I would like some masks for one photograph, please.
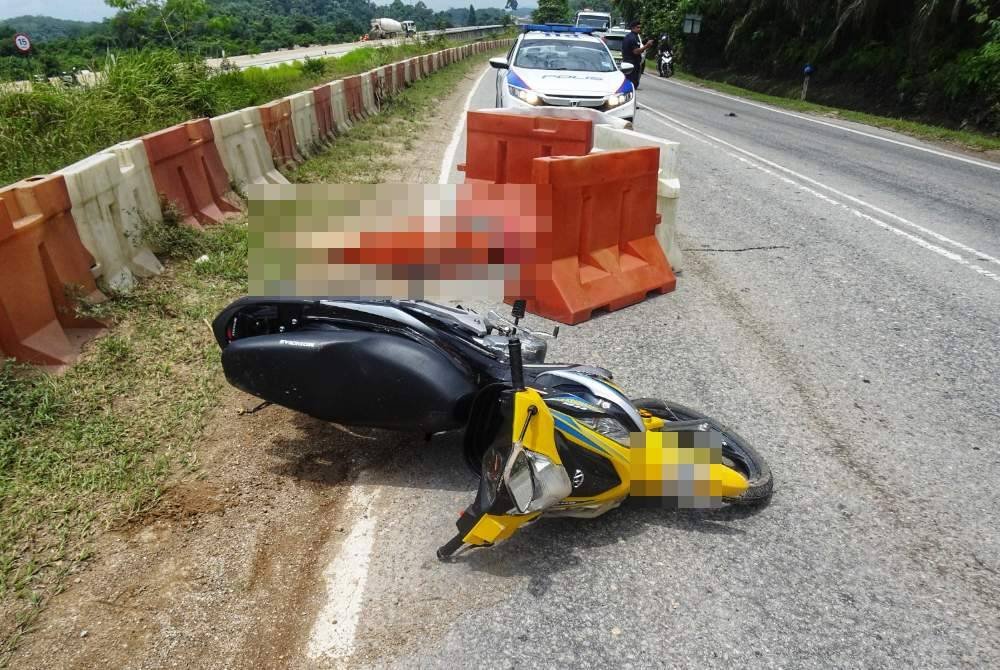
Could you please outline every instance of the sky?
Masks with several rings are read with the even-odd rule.
[[[114,15],[115,11],[108,7],[103,0],[0,0],[0,20],[25,15],[42,15],[65,19],[85,21],[97,21]],[[470,3],[477,8],[490,7],[502,8],[507,0],[454,0],[424,0],[428,7],[435,10],[441,10],[456,7],[467,7]],[[392,0],[376,0],[378,4],[387,4]],[[530,0],[526,0],[523,5],[536,5]],[[417,0],[406,0],[413,3]]]
[[[65,19],[84,21],[97,21],[114,15],[116,11],[107,6],[103,0],[0,0],[0,20],[25,15],[42,15]]]

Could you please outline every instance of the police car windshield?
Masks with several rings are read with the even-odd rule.
[[[613,72],[617,68],[603,43],[558,39],[524,40],[515,57],[514,66],[540,70],[565,70],[591,72]]]
[[[609,26],[609,21],[606,17],[594,16],[580,16],[577,21],[577,26],[582,27],[607,29]]]

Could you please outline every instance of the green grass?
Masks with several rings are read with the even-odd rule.
[[[303,163],[288,176],[292,181],[328,183],[381,183],[386,173],[396,167],[395,154],[401,150],[409,150],[418,142],[427,123],[422,112],[446,96],[469,71],[475,68],[481,68],[486,59],[486,55],[471,57],[447,67],[430,77],[419,81],[390,100],[381,113],[354,125],[349,134],[336,140],[330,150]]]
[[[909,135],[916,138],[939,142],[958,144],[963,147],[979,151],[1000,150],[1000,137],[985,134],[930,125],[904,119],[886,117],[850,110],[837,108],[792,98],[781,97],[757,92],[721,82],[699,78],[687,73],[677,72],[677,78],[704,86],[718,91],[797,111],[827,115],[894,131]]]
[[[66,88],[45,84],[36,85],[31,92],[0,91],[0,186],[31,176],[52,172],[124,140],[130,139],[194,118],[213,116],[260,104],[335,79],[365,71],[392,62],[459,44],[441,40],[416,44],[355,50],[342,57],[287,64],[265,69],[255,68],[213,76],[203,61],[185,60],[172,50],[150,51],[121,55],[106,72],[106,81],[95,87]]]
[[[134,294],[117,296],[85,311],[110,323],[106,335],[88,344],[78,364],[57,376],[10,362],[0,363],[0,667],[4,667],[17,643],[47,602],[96,550],[95,538],[103,531],[127,523],[155,505],[169,477],[196,469],[197,442],[224,385],[217,347],[208,325],[221,308],[247,291],[247,229],[244,220],[202,232],[178,225],[177,213],[169,210],[164,224],[148,227],[145,238],[167,267],[163,275],[141,282]],[[401,142],[418,141],[422,117],[473,67],[482,66],[482,56],[449,66],[397,95],[381,114],[357,125],[336,140],[329,153],[312,159],[292,175],[293,179],[344,183],[375,180],[377,174],[398,167],[401,160],[389,146],[377,150],[372,143],[385,128],[400,133]]]
[[[0,364],[0,614],[0,665],[34,615],[50,596],[59,591],[65,576],[90,555],[92,536],[141,512],[157,499],[166,475],[192,462],[194,445],[221,387],[217,350],[206,323],[232,298],[246,291],[246,224],[229,224],[204,233],[166,223],[155,237],[160,240],[184,238],[187,242],[167,257],[168,269],[163,275],[144,282],[130,296],[118,296],[88,311],[112,324],[106,335],[91,344],[79,363],[57,376],[8,361]],[[207,253],[209,262],[196,263],[194,258]]]

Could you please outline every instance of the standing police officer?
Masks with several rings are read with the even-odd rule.
[[[624,37],[622,45],[622,56],[624,61],[633,64],[633,70],[629,77],[633,84],[636,90],[639,88],[639,83],[646,51],[650,49],[654,44],[654,40],[648,40],[643,46],[640,42],[639,33],[641,29],[641,21],[635,20],[629,24],[630,32]]]

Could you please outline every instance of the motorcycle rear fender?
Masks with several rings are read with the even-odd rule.
[[[477,386],[472,375],[435,347],[391,333],[320,326],[314,326],[291,332],[256,336],[229,342],[222,352],[223,369],[230,384],[250,394],[323,420],[354,426],[433,433],[462,427]]]

